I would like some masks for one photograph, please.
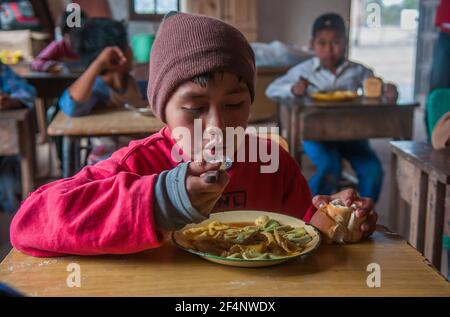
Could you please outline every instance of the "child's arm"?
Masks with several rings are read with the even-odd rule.
[[[161,238],[156,228],[153,218],[153,212],[154,196],[153,191],[157,174],[141,176],[126,169],[121,163],[121,156],[125,155],[126,148],[115,153],[111,158],[96,165],[86,167],[78,174],[70,178],[60,180],[43,186],[31,194],[22,204],[11,225],[11,241],[14,247],[30,255],[45,257],[69,254],[90,255],[110,253],[111,254],[121,254],[137,252],[159,246]]]
[[[117,66],[126,62],[125,57],[120,49],[116,47],[107,47],[102,52],[91,64],[85,72],[64,92],[62,97],[60,98],[59,105],[63,112],[70,116],[80,116],[88,114],[97,103],[106,102],[109,100],[110,96],[109,92],[110,90],[107,84],[99,77],[106,71],[113,71]]]
[[[396,101],[398,97],[398,92],[397,88],[394,84],[390,83],[383,83],[383,95],[387,100],[392,101]],[[359,66],[364,68],[361,72],[361,77],[359,81],[360,83],[360,88],[362,87],[364,82],[366,79],[374,76],[374,74],[373,70],[362,65]]]
[[[33,86],[29,85],[25,80],[15,74],[9,67],[5,65],[1,65],[1,75],[2,79],[1,96],[3,106],[1,107],[6,109],[17,108],[21,106],[25,106],[31,108],[34,106],[35,96],[36,98],[36,92]]]
[[[290,98],[295,96],[292,89],[295,84],[300,81],[301,77],[305,75],[304,69],[304,65],[300,64],[290,69],[284,76],[278,78],[269,85],[266,91],[266,96],[271,99],[280,98]]]
[[[75,53],[71,52],[67,46],[66,48],[66,43],[62,40],[58,41],[54,41],[50,43],[47,47],[42,50],[39,54],[33,61],[31,64],[31,68],[36,71],[43,72],[48,72],[51,68],[56,66],[60,64],[63,59],[68,58],[73,59],[76,57]]]
[[[73,99],[68,88],[65,90],[62,95],[58,102],[61,110],[67,115],[73,117],[81,116],[89,114],[96,105],[100,103],[105,103],[109,101],[110,97],[110,90],[109,86],[105,83],[101,77],[96,77],[92,86],[90,89],[91,95],[86,101],[82,102],[78,102]]]
[[[86,167],[77,175],[45,185],[30,195],[22,204],[11,225],[11,241],[15,248],[33,256],[58,256],[68,254],[90,255],[101,254],[123,254],[137,252],[159,246],[161,241],[159,230],[174,230],[182,228],[186,224],[205,220],[219,198],[229,179],[224,171],[215,185],[205,183],[202,174],[206,171],[219,168],[219,164],[198,165],[193,162],[181,164],[171,169],[162,171],[161,163],[168,158],[161,156],[161,148],[157,147],[137,145],[137,147],[125,148],[114,153],[112,157],[93,166]],[[136,172],[145,170],[142,175]]]

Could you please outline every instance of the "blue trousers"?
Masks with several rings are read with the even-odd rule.
[[[309,180],[309,185],[313,195],[329,195],[335,193],[338,189],[338,185],[341,178],[342,170],[341,162],[342,158],[347,159],[356,173],[358,178],[358,191],[361,196],[372,198],[375,202],[378,200],[381,189],[383,177],[383,172],[381,163],[375,153],[370,146],[368,140],[357,140],[359,141],[327,142],[304,141],[304,150],[306,154],[312,161],[316,168],[316,172]]]

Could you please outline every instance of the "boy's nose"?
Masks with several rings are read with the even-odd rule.
[[[225,123],[223,115],[219,107],[210,107],[210,110],[207,117],[206,127],[214,127],[218,128],[223,131],[224,129],[225,131]]]

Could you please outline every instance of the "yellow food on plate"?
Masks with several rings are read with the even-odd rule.
[[[249,222],[239,223],[225,223],[215,220],[203,226],[195,227],[184,230],[182,233],[188,241],[192,249],[200,252],[231,259],[257,260],[270,259],[277,259],[299,255],[313,238],[306,229],[301,227],[295,228],[288,225],[283,225],[279,222],[266,216],[260,216],[253,223]]]
[[[317,101],[341,101],[352,100],[358,97],[357,93],[355,91],[345,90],[336,90],[338,91],[322,92],[317,92],[310,94],[311,98]]]

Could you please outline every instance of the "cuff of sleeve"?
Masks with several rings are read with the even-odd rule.
[[[154,188],[155,199],[154,212],[155,221],[159,227],[168,230],[177,230],[190,223],[198,223],[208,218],[200,213],[192,204],[186,189],[186,178],[188,166],[189,163],[183,163],[173,169],[164,172],[159,175]]]
[[[206,217],[193,207],[186,189],[186,179],[188,167],[189,163],[182,163],[176,168],[168,172],[166,180],[166,186],[169,193],[174,206],[183,211],[189,219],[196,223],[200,222],[206,219]]]

